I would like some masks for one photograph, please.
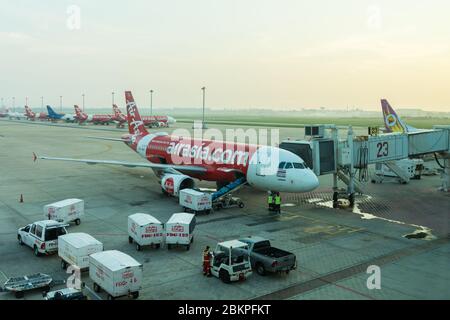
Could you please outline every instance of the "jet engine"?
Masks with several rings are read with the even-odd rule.
[[[178,174],[167,174],[162,177],[161,181],[161,185],[163,193],[169,195],[178,196],[180,190],[188,188],[194,188],[195,184],[194,180],[190,177],[186,175]]]

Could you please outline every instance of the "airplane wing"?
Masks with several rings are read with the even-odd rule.
[[[88,164],[92,165],[97,164],[118,165],[128,167],[142,167],[160,170],[163,170],[175,172],[179,170],[182,171],[187,171],[200,173],[204,173],[208,169],[198,166],[181,165],[159,164],[148,162],[144,163],[136,162],[119,161],[111,160],[100,160],[84,159],[66,158],[52,157],[38,156],[35,154],[32,155],[35,162],[38,159],[49,160],[64,161],[75,162],[79,162]]]
[[[131,139],[117,138],[100,137],[88,136],[85,138],[90,139],[103,140],[112,141],[125,142],[129,142],[130,140]]]

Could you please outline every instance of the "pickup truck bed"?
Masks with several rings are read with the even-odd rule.
[[[273,258],[280,258],[289,255],[291,255],[291,253],[274,247],[267,247],[265,248],[259,248],[254,250],[254,252],[259,254]]]

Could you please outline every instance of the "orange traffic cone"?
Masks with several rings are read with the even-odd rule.
[[[20,203],[21,203],[25,202],[23,200],[23,194],[21,194],[20,197]]]

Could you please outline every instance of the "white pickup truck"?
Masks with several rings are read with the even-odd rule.
[[[63,224],[53,220],[45,220],[43,221],[39,221],[19,229],[17,237],[20,245],[26,245],[32,248],[36,257],[42,254],[46,255],[58,252],[58,237],[62,235],[67,234],[66,228],[67,224]]]

